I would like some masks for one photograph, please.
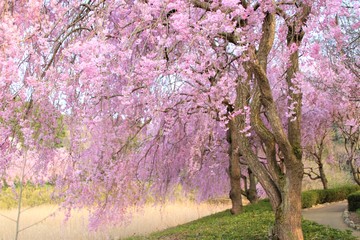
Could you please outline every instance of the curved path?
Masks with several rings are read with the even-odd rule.
[[[360,238],[360,231],[357,231],[350,228],[343,222],[342,214],[347,207],[347,201],[340,201],[342,202],[330,203],[332,204],[327,204],[312,208],[303,210],[303,215],[304,219],[310,220],[318,223],[323,225],[327,225],[333,228],[339,229],[342,230],[352,230],[354,236],[357,236],[359,240]]]

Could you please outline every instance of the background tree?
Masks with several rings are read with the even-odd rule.
[[[352,109],[348,109],[344,115],[337,115],[336,122],[337,126],[340,130],[342,137],[344,141],[344,147],[346,152],[347,158],[346,163],[350,166],[350,170],[352,175],[355,182],[360,185],[360,170],[359,166],[360,148],[360,133],[359,122],[358,118],[359,110],[357,106],[352,106],[351,105]]]
[[[319,130],[315,132],[319,133],[319,134],[313,145],[309,145],[305,146],[304,153],[305,151],[305,157],[313,161],[317,166],[317,171],[316,169],[315,171],[313,167],[305,167],[304,172],[304,174],[310,178],[311,180],[315,180],[320,179],[324,189],[328,189],[328,181],[325,172],[324,168],[326,149],[328,144],[327,143],[329,140],[329,132],[332,130],[328,128],[328,129],[323,130],[321,133]]]

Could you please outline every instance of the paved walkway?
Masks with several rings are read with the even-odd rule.
[[[343,221],[342,214],[347,207],[347,201],[341,201],[343,202],[339,202],[328,204],[326,204],[321,206],[303,210],[303,215],[304,219],[310,220],[318,223],[323,225],[327,225],[333,228],[339,229],[342,230],[351,230],[353,231],[353,235],[358,237],[360,240],[360,231],[356,231],[348,227]]]

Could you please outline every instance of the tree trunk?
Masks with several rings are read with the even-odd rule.
[[[231,200],[232,206],[231,211],[230,209],[231,214],[237,215],[238,214],[242,212],[243,205],[242,204],[241,188],[240,183],[240,178],[241,180],[240,173],[240,168],[239,164],[234,161],[232,156],[230,159],[230,165],[229,169],[230,177],[230,184],[231,188],[229,196]]]
[[[275,223],[272,235],[272,240],[303,240],[303,235],[301,225],[301,218],[302,220],[301,211],[301,188],[302,172],[300,175],[301,170],[294,169],[294,173],[287,173],[286,178],[284,182],[284,186],[281,193],[282,197],[282,201],[279,205],[275,210]]]
[[[253,150],[249,140],[245,133],[240,134],[241,138],[239,142],[240,151],[249,166],[267,193],[275,213],[275,223],[271,237],[277,240],[303,240],[303,236],[301,224],[302,219],[301,212],[301,192],[303,173],[301,137],[301,109],[302,97],[301,92],[296,91],[293,79],[299,68],[299,54],[297,50],[290,55],[290,59],[285,78],[288,86],[289,106],[294,106],[292,116],[289,117],[286,132],[278,108],[274,100],[272,88],[267,73],[268,56],[273,45],[275,37],[275,14],[268,12],[264,19],[262,29],[263,33],[257,51],[255,46],[250,46],[247,52],[250,59],[244,66],[249,78],[238,81],[235,109],[243,109],[250,104],[251,114],[251,125],[260,139],[264,144],[267,161],[267,165],[262,164]],[[310,6],[302,4],[301,18],[293,21],[285,20],[288,27],[287,40],[288,47],[295,43],[299,47],[304,34],[302,27],[306,22],[311,10]],[[238,121],[238,129],[245,129],[247,120],[245,116],[239,115],[234,118]],[[276,154],[277,150],[284,159],[284,170],[280,168]],[[255,79],[254,91],[250,91],[251,79]],[[262,119],[262,112],[265,112]],[[252,93],[251,97],[247,96]]]
[[[319,172],[321,181],[323,185],[323,189],[328,189],[328,181],[326,177],[325,171],[324,170],[323,165],[322,163],[318,165],[319,167]]]
[[[356,167],[354,161],[354,160],[351,156],[350,163],[351,170],[353,177],[354,181],[359,185],[360,185],[360,173],[359,168]]]
[[[360,168],[359,168],[354,164],[356,164],[355,155],[357,144],[360,138],[360,134],[351,134],[351,128],[350,130],[350,134],[349,132],[348,137],[344,136],[345,138],[345,149],[347,153],[348,157],[348,162],[349,162],[354,181],[359,185],[360,185]]]
[[[228,135],[227,139],[229,143],[229,152],[228,150],[229,158],[229,171],[230,185],[231,189],[229,195],[231,200],[232,206],[230,213],[236,215],[242,212],[243,207],[242,203],[241,178],[241,169],[239,161],[239,151],[237,146],[237,134],[233,126],[233,122],[231,120],[228,125],[229,125]]]
[[[249,188],[247,192],[247,197],[251,204],[252,203],[257,203],[259,199],[257,192],[256,187],[257,182],[254,173],[250,170],[252,169],[248,168],[249,182]]]

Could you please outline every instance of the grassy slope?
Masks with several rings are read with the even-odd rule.
[[[208,240],[213,239],[227,239],[231,240],[235,239],[254,240],[266,240],[269,229],[273,224],[273,214],[269,202],[265,201],[261,201],[260,203],[253,205],[246,206],[243,213],[237,216],[230,215],[229,211],[222,212],[182,225],[159,232],[143,237],[136,237],[128,238],[128,240],[157,239],[167,240],[194,239]],[[350,231],[341,231],[330,228],[305,220],[303,222],[303,229],[306,240],[339,240],[356,240],[356,238],[352,236]]]

